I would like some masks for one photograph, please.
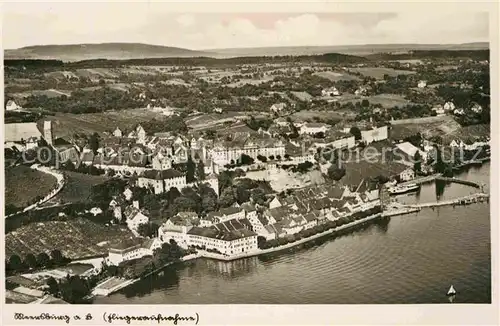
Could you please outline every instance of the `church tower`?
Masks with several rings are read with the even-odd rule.
[[[48,120],[44,121],[43,130],[43,136],[48,145],[52,146],[53,144],[53,137],[52,122],[53,121]]]

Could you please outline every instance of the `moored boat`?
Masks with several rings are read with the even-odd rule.
[[[451,285],[447,293],[447,296],[452,296],[456,295],[456,291],[453,286],[454,285]]]
[[[394,195],[406,193],[416,191],[421,187],[417,184],[411,183],[413,184],[411,184],[396,186],[389,188],[388,191],[391,195]]]

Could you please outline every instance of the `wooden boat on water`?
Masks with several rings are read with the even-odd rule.
[[[456,295],[456,291],[453,286],[454,285],[451,285],[447,293],[447,296],[452,296]]]
[[[416,191],[420,188],[420,185],[413,183],[411,184],[404,185],[402,186],[395,186],[388,189],[388,192],[392,195],[397,195],[406,193]]]

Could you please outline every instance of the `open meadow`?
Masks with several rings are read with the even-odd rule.
[[[59,97],[63,96],[67,96],[67,97],[71,96],[71,91],[65,90],[50,89],[46,90],[29,90],[22,92],[9,94],[14,98],[25,98],[31,96],[45,96],[49,98]]]
[[[379,80],[383,80],[384,79],[384,75],[388,75],[392,77],[394,77],[400,75],[407,75],[414,74],[417,72],[406,70],[398,70],[390,68],[376,67],[360,67],[356,68],[350,68],[349,71],[352,72],[359,73],[364,76],[374,78]]]
[[[105,182],[108,178],[104,176],[97,176],[80,173],[77,172],[65,171],[66,179],[65,185],[61,191],[53,198],[44,204],[43,206],[50,206],[59,203],[63,204],[70,203],[77,203],[86,202],[91,194],[91,190],[92,186]]]
[[[335,81],[346,80],[360,80],[360,78],[354,75],[353,75],[346,73],[337,72],[329,71],[324,71],[320,72],[316,72],[312,74],[329,80],[335,82]]]
[[[401,107],[412,103],[403,97],[403,96],[395,94],[380,94],[368,96],[361,96],[349,94],[344,94],[335,99],[339,104],[353,103],[360,102],[365,99],[369,101],[371,105],[372,104],[378,104],[385,108]]]
[[[338,120],[340,121],[343,117],[343,115],[338,111],[321,111],[309,110],[306,110],[302,111],[296,112],[291,115],[292,120],[297,121],[295,120],[310,121],[314,121],[314,119],[318,119],[322,121],[334,120]]]
[[[235,122],[249,119],[251,115],[256,118],[266,116],[261,112],[225,112],[221,114],[214,113],[192,116],[185,119],[185,122],[188,128],[195,130],[200,130],[212,128],[217,127],[221,127],[226,123],[231,122]]]

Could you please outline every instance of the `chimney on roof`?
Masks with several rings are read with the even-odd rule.
[[[134,208],[139,209],[140,208],[139,205],[139,201],[136,200],[135,202],[134,200],[132,204]]]

